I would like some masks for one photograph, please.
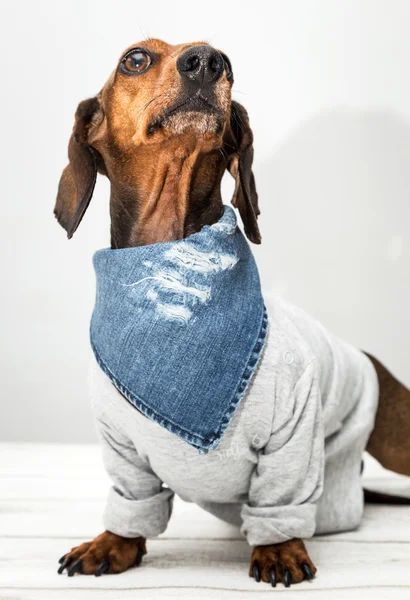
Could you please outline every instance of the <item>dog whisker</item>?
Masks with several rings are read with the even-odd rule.
[[[158,95],[149,101],[136,113],[137,115],[146,110],[150,104],[152,104],[155,100],[159,99],[162,95],[163,94],[160,94]]]

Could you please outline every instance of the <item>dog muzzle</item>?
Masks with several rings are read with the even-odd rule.
[[[90,336],[92,348],[99,365],[119,391],[141,412],[203,453],[216,447],[221,439],[246,391],[262,352],[267,332],[267,316],[261,291],[258,269],[248,244],[238,227],[234,211],[225,205],[223,215],[218,222],[182,240],[126,249],[104,249],[96,252],[93,259],[97,282],[96,301],[91,321]]]

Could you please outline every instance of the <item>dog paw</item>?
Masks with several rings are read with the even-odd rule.
[[[125,538],[106,531],[94,539],[93,541],[84,543],[74,548],[60,559],[60,566],[57,573],[61,574],[67,569],[67,574],[70,578],[77,573],[99,576],[105,573],[120,573],[134,566],[138,566],[141,562],[143,556],[146,552],[145,538],[141,537],[133,538]]]
[[[249,575],[254,578],[256,582],[262,581],[269,583],[275,588],[278,582],[282,582],[288,588],[291,584],[313,579],[317,570],[310,558],[303,542],[299,539],[293,539],[286,542],[267,546],[258,546],[253,549],[250,565]]]

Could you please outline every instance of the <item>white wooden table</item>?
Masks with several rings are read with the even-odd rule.
[[[77,575],[72,578],[57,574],[58,558],[74,545],[92,538],[102,531],[101,517],[109,482],[103,470],[98,445],[60,445],[0,444],[0,600],[96,599],[100,600],[155,599],[257,599],[286,594],[286,598],[350,599],[410,598],[410,507],[367,506],[362,526],[357,532],[315,538],[307,543],[310,553],[319,570],[317,579],[286,589],[280,585],[275,589],[250,579],[247,574],[250,550],[237,529],[222,522],[193,505],[177,499],[169,528],[162,536],[148,541],[148,552],[141,567],[119,575],[105,575],[99,578]],[[410,496],[410,480],[382,470],[371,461],[366,460],[365,480],[369,487]]]

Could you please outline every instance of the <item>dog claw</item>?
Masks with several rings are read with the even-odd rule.
[[[65,555],[64,555],[60,558],[58,562],[60,563],[58,564],[62,564],[64,561],[67,555],[66,553]]]
[[[65,559],[63,556],[64,559],[59,568],[57,572],[59,573],[57,574],[62,574],[66,567],[68,567],[72,561],[73,560],[69,558]]]
[[[291,574],[289,570],[286,570],[284,574],[284,576],[283,580],[285,587],[290,587],[292,579]]]
[[[269,572],[269,577],[272,587],[276,587],[276,578],[275,569],[271,568]]]
[[[303,563],[302,568],[303,571],[306,579],[310,580],[314,578],[314,575],[311,569],[307,563]]]
[[[260,582],[261,577],[260,574],[259,566],[256,564],[255,564],[252,569],[252,575],[256,582]]]
[[[83,571],[82,570],[82,564],[83,564],[81,559],[79,559],[68,569],[67,573],[68,577],[70,577],[74,576],[75,573]]]
[[[105,573],[109,570],[110,566],[110,561],[107,559],[100,564],[95,573],[95,576],[98,577]]]

